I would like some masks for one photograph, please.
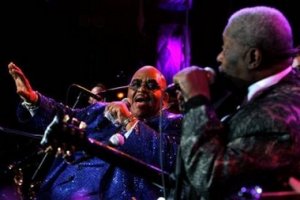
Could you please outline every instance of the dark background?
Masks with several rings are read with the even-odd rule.
[[[176,22],[177,18],[170,19],[170,15],[163,15],[157,7],[157,1],[153,0],[22,0],[0,0],[0,93],[1,97],[0,108],[0,127],[17,130],[30,131],[25,127],[17,122],[15,113],[16,107],[19,102],[19,98],[15,91],[15,85],[7,70],[7,65],[11,60],[21,67],[28,77],[34,89],[65,103],[69,86],[74,82],[89,88],[98,81],[104,83],[108,88],[126,85],[134,71],[144,64],[155,65],[156,56],[155,49],[158,26],[170,20]],[[191,31],[191,64],[203,66],[217,66],[216,56],[221,49],[222,41],[222,31],[230,14],[239,8],[252,5],[269,5],[279,8],[288,17],[294,30],[295,45],[300,44],[300,28],[298,12],[296,5],[297,1],[291,0],[256,1],[252,0],[194,0],[188,19]],[[36,145],[40,141],[6,132],[0,130],[0,168],[31,153],[31,147]],[[68,103],[72,104],[75,99],[70,97]]]

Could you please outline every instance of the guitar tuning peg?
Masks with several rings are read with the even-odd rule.
[[[65,123],[69,122],[70,118],[71,117],[67,114],[66,113],[63,117],[62,121]]]
[[[84,129],[88,126],[87,125],[85,122],[81,121],[79,125],[79,129]]]
[[[50,146],[46,147],[44,151],[44,153],[49,153],[53,152],[53,148],[50,144]]]
[[[71,120],[71,124],[76,126],[77,128],[79,126],[80,122],[77,118],[72,118]]]
[[[63,151],[61,147],[58,147],[56,153],[55,157],[61,157],[63,155]]]
[[[63,157],[66,161],[67,163],[71,163],[75,160],[74,159],[73,155],[70,150],[66,150],[64,155],[63,156]]]
[[[66,150],[66,151],[65,155],[68,156],[72,156],[72,154],[70,150]]]

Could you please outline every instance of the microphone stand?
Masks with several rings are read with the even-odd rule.
[[[73,110],[77,105],[78,104],[80,99],[82,95],[82,92],[80,92],[77,97],[75,102],[72,107]]]
[[[8,170],[14,172],[14,181],[17,186],[18,190],[18,194],[23,196],[25,200],[27,198],[29,194],[29,199],[34,199],[36,186],[35,182],[39,181],[39,179],[37,179],[38,175],[40,174],[42,170],[42,165],[43,167],[47,160],[48,161],[51,150],[52,149],[48,148],[45,150],[40,150],[37,152],[25,157],[24,159],[17,161],[14,162],[8,165]],[[34,159],[37,159],[41,154],[45,154],[42,159],[31,178],[29,185],[25,187],[24,184],[22,168],[26,168],[29,162],[30,162]],[[24,136],[29,138],[38,139],[42,139],[43,135],[26,132],[12,129],[6,128],[0,126],[0,131],[7,133],[10,133],[16,135]],[[23,189],[24,191],[25,188],[28,193],[24,194]]]
[[[39,174],[41,177],[41,173],[44,168],[45,164],[48,163],[50,158],[49,158],[52,152],[52,148],[50,146],[44,150],[44,154],[45,153],[37,168],[35,170],[31,178],[31,182],[28,193],[30,199],[35,199],[37,190],[38,189],[40,185],[39,185],[42,180],[40,179],[42,178],[37,178]]]
[[[50,148],[49,146],[44,152],[45,154],[42,159],[37,168],[34,172],[34,173],[31,178],[32,182],[33,181],[36,179],[37,175],[41,169],[43,164],[44,164],[47,158],[50,154],[52,150],[51,146]]]
[[[15,161],[7,165],[7,169],[4,172],[4,174],[11,174],[13,177],[13,182],[16,187],[16,191],[20,198],[20,200],[32,199],[36,199],[35,198],[31,198],[33,193],[32,192],[34,188],[35,190],[35,184],[34,184],[32,179],[27,180],[27,175],[24,174],[24,172],[30,172],[32,164],[33,161],[38,159],[44,152],[42,149],[38,151],[24,157],[23,159]]]

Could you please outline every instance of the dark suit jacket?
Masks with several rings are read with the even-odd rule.
[[[290,176],[299,174],[300,170],[299,166],[300,160],[300,76],[298,71],[293,70],[278,83],[259,93],[254,99],[242,106],[223,123],[220,122],[211,106],[207,105],[203,105],[190,109],[184,118],[183,129],[181,141],[181,158],[183,165],[182,171],[184,175],[185,185],[181,194],[186,199],[226,199],[233,193],[237,193],[242,186],[249,187],[259,186],[265,191],[286,189],[287,181]]]

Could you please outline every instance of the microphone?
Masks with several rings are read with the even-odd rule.
[[[102,97],[98,95],[93,93],[89,90],[84,87],[77,84],[73,84],[70,86],[78,88],[80,90],[85,94],[92,97],[97,100],[100,101],[103,99]],[[113,88],[107,89],[103,91],[99,92],[99,94],[104,94],[104,95],[109,92],[123,89],[127,89],[129,87],[127,84],[126,86],[122,86]]]
[[[111,146],[116,146],[114,147],[118,146],[122,146],[125,142],[125,136],[120,133],[116,133],[109,138],[109,143],[107,143]]]
[[[131,105],[128,99],[129,98],[123,98],[121,101],[126,104],[127,108],[130,109]]]
[[[114,134],[109,138],[109,143],[107,143],[111,146],[122,146],[125,142],[125,136],[118,132]],[[121,128],[121,124],[118,123],[114,117],[110,112],[106,111],[104,114],[105,117],[115,125],[119,129]],[[129,109],[131,105],[130,104],[128,98],[123,98],[121,101],[126,104],[127,108]]]
[[[212,68],[207,66],[207,67],[202,68],[208,73],[206,74],[210,84],[213,84],[215,81],[216,75],[216,71]]]
[[[116,121],[112,114],[107,111],[104,112],[104,117],[103,121],[98,124],[98,128],[101,129],[105,127],[109,124],[111,123],[115,125],[116,127],[120,128],[120,124],[117,122]],[[127,98],[123,98],[125,99],[120,100],[125,103],[129,110],[130,107],[130,104]]]
[[[215,82],[216,73],[214,69],[210,67],[204,67],[203,70],[205,70],[209,83],[212,84]],[[176,90],[180,90],[180,87],[178,83],[172,83],[168,85],[165,91],[166,92],[170,93],[171,92],[175,92]]]
[[[87,95],[90,96],[99,101],[102,100],[102,97],[98,95],[93,93],[89,90],[77,84],[72,84],[72,86],[77,88],[82,92]]]
[[[118,123],[120,122],[117,122],[115,118],[109,111],[105,111],[104,114],[105,117],[117,127],[119,127],[122,125]],[[124,98],[120,101],[124,103],[125,103],[128,109],[130,109],[130,105],[131,106],[129,102],[128,98]]]

